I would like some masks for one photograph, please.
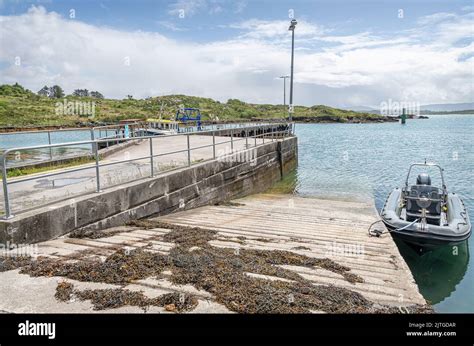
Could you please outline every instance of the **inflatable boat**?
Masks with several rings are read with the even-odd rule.
[[[454,193],[448,193],[445,183],[442,168],[436,163],[414,163],[409,168],[404,188],[395,188],[389,195],[381,212],[381,218],[391,234],[409,243],[424,247],[434,247],[442,245],[452,245],[457,244],[469,238],[471,233],[471,225],[466,207],[460,197]],[[416,184],[409,186],[410,174],[414,166],[421,166],[427,168],[439,168],[442,186],[436,187],[431,185],[431,177],[426,173],[419,174],[416,179]]]

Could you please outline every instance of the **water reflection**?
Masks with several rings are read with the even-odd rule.
[[[85,156],[91,154],[92,150],[87,148],[75,146],[69,147],[45,148],[8,152],[7,156],[7,167],[17,167],[43,163],[47,160],[57,160]],[[0,156],[3,152],[0,148]]]
[[[465,241],[460,244],[452,246],[444,246],[431,250],[427,250],[409,245],[401,240],[395,239],[396,244],[409,267],[419,287],[421,293],[425,299],[433,304],[437,304],[448,297],[455,291],[457,286],[465,276],[469,261],[469,250],[468,241]]]

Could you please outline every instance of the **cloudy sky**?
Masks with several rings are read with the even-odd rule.
[[[283,103],[283,81],[277,77],[289,73],[291,38],[288,25],[292,15],[298,20],[295,36],[295,104],[307,105],[322,104],[340,107],[363,106],[377,107],[385,100],[416,102],[422,104],[437,103],[474,102],[474,7],[472,1],[440,0],[381,1],[369,0],[255,1],[199,0],[150,1],[141,0],[87,1],[38,1],[0,0],[0,84],[18,82],[35,92],[45,85],[60,84],[68,94],[78,87],[97,90],[110,98],[122,98],[131,93],[135,98],[178,93],[215,98],[224,102],[231,97],[258,103]]]

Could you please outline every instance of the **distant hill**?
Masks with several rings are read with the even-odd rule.
[[[457,112],[470,114],[474,112],[474,103],[455,103],[451,104],[432,104],[424,105],[420,106],[420,114],[428,114],[433,113],[442,114],[457,113]],[[380,110],[375,108],[364,106],[354,106],[352,107],[345,107],[345,109],[350,110],[357,112],[363,112],[367,113],[380,114]]]
[[[449,111],[437,111],[425,110],[421,110],[420,113],[422,115],[439,115],[458,114],[474,114],[474,109],[470,109],[468,110]]]
[[[380,113],[379,112],[379,110],[371,107],[365,106],[354,106],[350,107],[343,107],[343,109],[348,110],[359,112]]]
[[[474,109],[474,102],[470,102],[472,103],[463,103],[441,104],[432,104],[424,105],[420,106],[420,110],[423,111],[444,112],[453,112],[457,111],[470,110]]]
[[[50,98],[46,96],[40,96],[16,84],[0,86],[0,127],[77,126],[95,124],[112,123],[124,119],[144,119],[162,116],[163,119],[174,119],[177,109],[182,106],[200,109],[204,120],[225,121],[244,121],[266,119],[282,119],[288,116],[287,108],[282,105],[260,104],[253,104],[234,99],[230,99],[224,103],[208,98],[183,95],[171,95],[139,99],[135,99],[131,96],[123,100],[111,99],[96,99],[89,97],[82,97],[69,95],[63,98]],[[299,106],[295,107],[293,116],[295,120],[322,122],[353,122],[382,121],[381,117],[368,113],[362,113],[319,105],[310,107]],[[67,102],[94,102],[95,115],[93,117],[57,112],[57,104]]]

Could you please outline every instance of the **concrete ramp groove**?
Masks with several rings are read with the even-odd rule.
[[[208,206],[160,217],[159,220],[178,225],[199,227],[216,230],[222,235],[247,238],[244,245],[218,242],[212,245],[274,250],[286,250],[312,257],[331,259],[340,264],[351,268],[351,272],[363,278],[365,282],[352,284],[346,281],[338,274],[322,269],[312,269],[297,267],[291,268],[316,284],[331,284],[349,289],[360,293],[368,299],[378,303],[399,306],[405,306],[415,304],[426,304],[407,265],[390,235],[386,234],[379,238],[369,237],[367,230],[370,224],[377,220],[375,207],[372,203],[366,202],[340,201],[299,197],[291,195],[259,194],[236,200],[232,204],[219,206]]]

